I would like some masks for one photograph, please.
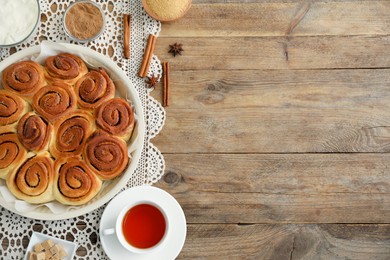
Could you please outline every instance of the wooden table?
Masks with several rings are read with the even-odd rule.
[[[179,259],[390,259],[390,15],[390,1],[324,0],[312,1],[284,0],[196,0],[186,17],[172,24],[163,24],[161,34],[157,41],[156,53],[162,61],[169,61],[171,65],[171,104],[167,109],[167,119],[162,132],[152,141],[164,154],[166,162],[166,174],[156,185],[173,194],[183,206],[188,221],[188,236]],[[168,53],[169,44],[183,43],[184,52],[175,58]],[[161,85],[153,95],[161,101]]]

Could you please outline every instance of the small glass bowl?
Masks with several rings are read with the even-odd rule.
[[[81,43],[85,43],[94,40],[100,36],[104,32],[105,28],[106,21],[106,17],[101,6],[89,0],[82,0],[74,2],[68,6],[64,13],[62,21],[62,25],[66,35],[73,40]],[[101,30],[94,36],[90,38],[84,39],[80,39],[70,33],[67,29],[65,20],[68,12],[72,7],[78,4],[82,4],[80,3],[88,3],[93,5],[98,8],[103,18],[103,24]]]
[[[38,30],[38,26],[40,23],[41,15],[41,11],[40,7],[39,0],[36,0],[37,10],[37,19],[33,28],[29,34],[24,38],[21,40],[17,42],[9,44],[0,44],[0,48],[4,48],[13,47],[22,43],[26,41],[31,37],[36,34],[37,30]]]

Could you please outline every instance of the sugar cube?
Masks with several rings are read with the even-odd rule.
[[[54,246],[54,242],[53,241],[49,239],[50,240],[47,240],[42,243],[42,247],[46,250],[48,250],[52,247]]]
[[[43,252],[30,252],[29,257],[29,259],[36,260],[45,260],[45,253]]]
[[[68,255],[65,250],[61,247],[59,253],[58,254],[61,259],[66,256]]]
[[[55,245],[48,250],[52,253],[52,255],[58,254],[56,253],[59,253],[60,249],[61,246],[57,244]]]
[[[36,252],[40,252],[44,250],[44,249],[41,243],[38,244],[34,246],[34,251]]]
[[[53,255],[51,251],[49,250],[45,250],[44,253],[45,251],[45,255],[46,259],[48,259]]]

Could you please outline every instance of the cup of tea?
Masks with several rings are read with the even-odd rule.
[[[116,218],[115,228],[105,229],[101,232],[105,236],[115,235],[124,248],[131,252],[138,253],[150,253],[161,247],[163,247],[169,232],[170,222],[169,224],[168,214],[158,205],[154,201],[146,200],[132,203],[124,207]]]

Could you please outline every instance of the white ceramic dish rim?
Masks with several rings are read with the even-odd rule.
[[[134,142],[138,142],[134,151],[132,154],[132,159],[130,164],[117,183],[114,187],[101,197],[95,201],[85,206],[77,206],[73,209],[59,214],[55,214],[52,212],[38,212],[34,211],[24,212],[18,212],[15,208],[14,204],[7,202],[0,196],[0,205],[8,210],[25,217],[42,220],[56,220],[67,219],[80,216],[96,209],[108,202],[111,199],[126,185],[130,177],[134,174],[143,150],[145,125],[142,105],[137,91],[130,80],[122,70],[109,58],[93,50],[83,46],[73,44],[61,43],[57,43],[68,50],[69,53],[81,53],[87,57],[91,58],[98,62],[115,74],[119,81],[122,81],[126,87],[126,90],[130,92],[132,102],[138,116],[137,126],[138,130],[138,137]],[[0,62],[0,73],[8,66],[16,62],[40,53],[40,45],[29,47],[14,54]]]

